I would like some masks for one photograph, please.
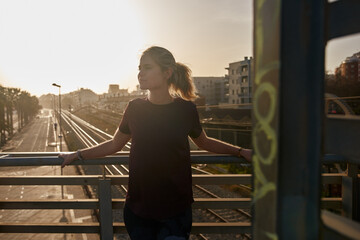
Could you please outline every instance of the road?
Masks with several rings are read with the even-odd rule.
[[[1,150],[4,152],[50,152],[59,151],[59,141],[54,137],[59,135],[54,130],[54,119],[50,110],[42,110],[41,114],[14,136]],[[0,222],[17,223],[54,223],[62,221],[66,221],[76,223],[94,221],[90,210],[8,210],[0,209]],[[0,186],[0,199],[5,200],[23,200],[46,199],[62,199],[61,186]],[[47,240],[88,240],[99,239],[98,235],[94,234],[27,234],[9,233],[7,234],[0,234],[0,240],[22,240],[26,239]],[[11,176],[50,175],[61,175],[60,167],[56,166],[41,166],[39,167],[6,167],[0,168],[0,175]],[[85,195],[81,186],[64,186],[64,199],[78,198],[82,199],[87,198]],[[74,167],[65,167],[63,175],[76,175]],[[63,151],[68,151],[63,141],[62,148]]]

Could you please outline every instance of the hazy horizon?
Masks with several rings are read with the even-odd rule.
[[[43,0],[26,1],[22,0],[16,1],[6,0],[0,2],[0,84],[6,87],[17,87],[36,96],[49,93],[58,94],[58,89],[52,86],[52,82],[62,86],[61,91],[65,94],[81,88],[92,89],[97,95],[108,91],[108,84],[119,84],[120,88],[134,89],[137,84],[137,76],[138,62],[141,52],[150,46],[157,45],[165,47],[173,53],[177,61],[184,63],[191,68],[194,76],[223,76],[228,73],[225,69],[229,63],[242,60],[247,56],[252,56],[253,8],[253,1],[223,0],[197,0],[170,1],[160,0],[106,0],[102,1],[90,0],[86,1],[74,0],[53,1]],[[332,71],[347,57],[360,50],[360,33],[350,37],[329,42],[326,54],[326,70]]]

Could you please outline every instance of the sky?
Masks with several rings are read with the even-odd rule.
[[[194,76],[224,76],[228,72],[224,69],[232,62],[243,60],[245,56],[252,56],[252,21],[253,13],[252,0],[104,0],[0,0],[0,84],[6,87],[17,87],[27,91],[36,96],[49,93],[58,94],[58,89],[52,83],[60,84],[62,93],[67,93],[82,88],[88,88],[99,94],[107,92],[109,84],[119,84],[121,88],[136,89],[139,58],[143,50],[154,45],[165,47],[173,53],[177,61],[184,63],[191,68]],[[348,38],[329,42],[326,53],[326,69],[331,71],[347,57],[360,50],[360,34]]]

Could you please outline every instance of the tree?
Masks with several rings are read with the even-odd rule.
[[[6,103],[5,94],[5,88],[0,85],[0,143],[1,145],[5,144],[6,140],[6,136],[5,131],[6,127],[5,120],[5,101]]]
[[[0,85],[0,145],[5,144],[7,138],[12,136],[14,132],[13,124],[14,126],[13,117],[13,111],[16,110],[18,115],[19,130],[34,117],[35,117],[40,109],[39,101],[36,96],[31,96],[28,92],[19,90],[18,88],[6,88]]]

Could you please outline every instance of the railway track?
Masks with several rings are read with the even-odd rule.
[[[112,138],[112,135],[105,132],[66,111],[64,111],[62,116],[63,120],[76,135],[77,138],[83,147],[90,147]],[[251,217],[249,210],[247,211],[240,209],[193,209],[193,216],[194,222],[241,222],[250,221]],[[194,198],[219,198],[232,196],[233,197],[239,197],[223,189],[219,186],[204,186],[194,185],[193,188]],[[104,165],[102,169],[102,174],[113,175],[128,175],[129,171],[128,167],[124,165]],[[127,186],[122,185],[118,186],[113,186],[113,192],[115,198],[125,198],[127,191]],[[196,236],[192,236],[191,239],[212,239],[224,239],[224,235],[210,234],[197,234]],[[235,236],[227,236],[226,239],[251,239],[250,234],[229,234]],[[200,174],[212,174],[195,166],[192,166],[193,173]],[[77,166],[79,175],[88,173],[93,174],[95,170],[83,169]],[[85,189],[91,199],[93,198],[96,191],[96,186],[95,189]],[[121,221],[122,217],[122,213],[120,210],[115,216],[116,221]],[[132,143],[128,143],[123,150],[129,150]],[[123,239],[124,235],[119,238]],[[97,166],[91,166],[98,168]],[[99,171],[95,174],[99,174]]]

